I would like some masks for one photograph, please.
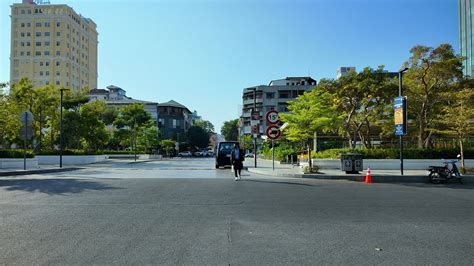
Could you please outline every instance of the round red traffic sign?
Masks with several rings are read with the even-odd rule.
[[[273,140],[277,139],[281,136],[281,132],[278,126],[272,125],[270,126],[268,126],[266,130],[266,134],[268,138]]]
[[[276,124],[280,121],[279,117],[279,113],[275,110],[271,110],[266,113],[266,120],[267,124]]]

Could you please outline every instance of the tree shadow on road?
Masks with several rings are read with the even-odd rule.
[[[35,192],[44,193],[50,195],[62,195],[70,193],[80,193],[89,190],[93,191],[97,191],[117,189],[122,189],[120,188],[111,186],[100,182],[87,180],[73,179],[11,179],[9,180],[0,180],[0,188],[4,188],[9,191],[22,191],[34,193]]]
[[[411,187],[429,188],[444,189],[448,188],[449,189],[465,189],[470,190],[474,189],[474,183],[466,183],[462,184],[450,182],[450,183],[439,184],[423,183],[397,183],[399,184],[393,183],[393,184],[406,186]]]

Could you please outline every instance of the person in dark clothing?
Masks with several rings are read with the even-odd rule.
[[[243,163],[245,156],[244,158],[244,153],[243,149],[240,149],[239,143],[236,143],[231,153],[231,162],[233,166],[234,170],[235,177],[235,181],[238,181],[236,180],[241,179],[241,171],[243,167]]]

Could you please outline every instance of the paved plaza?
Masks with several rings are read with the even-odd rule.
[[[277,177],[244,172],[242,181],[235,182],[230,169],[214,169],[213,159],[178,159],[136,163],[129,161],[116,161],[93,165],[78,171],[0,178],[0,262],[7,264],[91,264],[254,265],[381,264],[439,264],[473,265],[474,261],[472,233],[474,229],[474,186],[454,184],[436,186],[428,184],[368,184],[343,180],[325,180]]]

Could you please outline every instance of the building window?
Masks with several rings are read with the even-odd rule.
[[[273,92],[267,92],[266,94],[266,98],[269,99],[273,99],[275,97],[275,93]]]
[[[46,61],[45,64],[47,66],[49,66],[49,61]]]
[[[31,14],[31,10],[28,10],[27,13],[30,14]]]
[[[60,32],[57,32],[56,36],[59,37],[60,36]]]
[[[60,72],[58,72],[60,71],[56,72],[56,76],[60,76]]]
[[[35,36],[38,37],[42,36],[41,35],[41,32],[36,32]]]
[[[28,32],[26,34],[27,37],[30,37],[32,35],[30,34],[32,33]]]
[[[30,46],[30,42],[26,42],[26,46]]]
[[[26,53],[27,56],[30,56],[30,52],[28,50]]]
[[[25,14],[25,10],[23,8],[21,11],[21,14]]]
[[[25,43],[23,42],[21,42],[21,46],[24,47],[25,45]]]
[[[43,62],[41,60],[39,63],[40,66],[43,66]]]
[[[50,27],[50,22],[45,22],[44,25],[46,27]]]
[[[24,52],[22,50],[20,53],[20,56],[24,56]]]
[[[40,71],[39,74],[41,76],[43,76],[43,71]]]
[[[60,66],[60,62],[58,61],[56,61],[56,66]]]
[[[49,76],[49,71],[46,71],[45,74],[47,76]]]
[[[56,51],[56,56],[60,56],[60,51]]]
[[[60,41],[57,41],[56,44],[58,46],[60,46]]]
[[[49,40],[48,42],[47,40],[45,43],[45,46],[49,46],[50,44]]]
[[[60,22],[57,22],[56,25],[58,27],[60,27],[61,23],[60,25]]]
[[[21,37],[25,37],[25,33],[23,32],[21,32]]]
[[[22,28],[25,27],[25,23],[21,23],[21,26]]]
[[[41,27],[41,24],[42,23],[38,22],[34,25],[37,27]]]
[[[31,23],[27,23],[26,25],[27,27],[31,27]]]
[[[50,54],[50,52],[48,51],[44,51],[44,55],[47,56],[51,55]]]
[[[50,36],[50,32],[46,32],[45,31],[44,36],[49,37]]]
[[[36,45],[37,46],[41,46],[41,42],[36,42],[35,46]]]

